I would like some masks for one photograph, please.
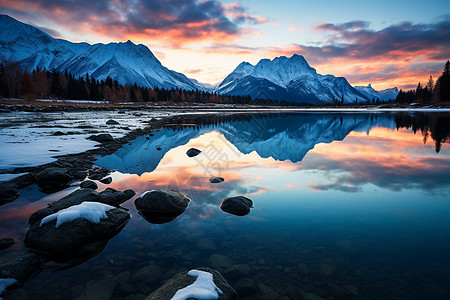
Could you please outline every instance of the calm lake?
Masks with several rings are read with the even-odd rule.
[[[120,190],[132,189],[138,194],[123,205],[130,210],[132,218],[120,233],[99,245],[90,257],[81,258],[70,265],[48,262],[36,276],[28,280],[23,287],[29,299],[86,299],[96,293],[95,299],[143,299],[176,273],[204,266],[219,270],[243,299],[450,299],[450,148],[449,143],[450,115],[437,113],[339,114],[292,113],[284,114],[227,115],[186,118],[183,122],[155,132],[153,136],[141,136],[111,155],[99,158],[96,164],[114,170],[112,184],[99,184],[99,191],[109,187]],[[14,237],[18,242],[6,253],[22,249],[29,215],[77,188],[73,187],[51,195],[42,194],[35,185],[21,191],[22,196],[16,201],[0,207],[0,236]],[[172,221],[160,224],[159,220],[145,220],[136,210],[133,199],[151,189],[176,189],[192,200],[185,212]],[[219,206],[225,197],[243,195],[253,200],[255,206],[247,216],[236,216],[220,211]],[[203,150],[198,156],[190,158],[185,153],[191,146]],[[210,176],[222,176],[226,181],[214,184],[209,182]]]

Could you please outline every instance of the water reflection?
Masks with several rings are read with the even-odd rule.
[[[151,189],[177,189],[192,200],[185,212],[172,220],[156,220],[151,216],[140,217],[132,199],[124,204],[133,217],[123,230],[86,261],[70,269],[54,272],[46,270],[25,284],[24,289],[36,299],[75,299],[106,278],[111,278],[111,287],[105,289],[113,299],[143,298],[176,273],[201,266],[216,267],[239,292],[244,278],[253,299],[279,299],[285,296],[294,299],[317,296],[326,299],[446,299],[450,291],[448,285],[450,278],[450,204],[449,200],[450,150],[447,131],[429,125],[417,126],[418,118],[439,124],[447,122],[448,116],[435,114],[431,116],[409,115],[406,119],[395,114],[289,114],[257,116],[221,117],[179,121],[185,124],[198,123],[202,126],[175,126],[155,132],[153,136],[139,138],[112,155],[100,158],[97,164],[117,171],[112,174],[113,182],[107,186],[119,190],[132,189],[139,195]],[[27,216],[50,200],[39,200],[40,194],[31,200],[20,199],[1,208],[1,224],[18,224],[19,230],[3,227],[4,235],[13,233],[19,240],[24,234]],[[254,200],[251,214],[239,217],[220,211],[219,206],[224,198],[242,195]],[[213,259],[216,254],[227,256],[233,266],[245,265],[251,272],[235,277],[227,266],[222,267]],[[141,276],[149,265],[157,266],[160,275]],[[203,150],[197,157],[188,158],[185,152],[192,147]],[[210,176],[222,176],[226,180],[219,184],[209,183]],[[52,286],[55,292],[50,296],[42,287]]]

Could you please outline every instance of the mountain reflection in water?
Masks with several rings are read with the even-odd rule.
[[[108,282],[110,299],[144,298],[178,272],[202,266],[217,268],[244,299],[309,299],[447,299],[450,292],[450,200],[450,172],[449,115],[439,114],[287,114],[210,116],[180,119],[180,124],[154,132],[153,136],[137,138],[112,155],[98,158],[97,165],[116,170],[109,185],[99,184],[101,190],[109,186],[118,190],[133,189],[139,195],[148,189],[177,189],[192,200],[185,212],[173,219],[161,220],[146,215],[147,220],[137,212],[132,199],[124,204],[133,217],[122,231],[110,240],[100,254],[71,269],[54,272],[46,269],[25,284],[24,289],[34,299],[76,299],[89,288]],[[19,228],[2,226],[2,234],[23,238],[29,211],[45,205],[44,201],[33,202],[30,195],[38,195],[31,189],[14,202],[1,208],[1,224],[13,224]],[[224,197],[243,195],[253,200],[254,208],[244,218],[225,213],[218,208]],[[189,158],[185,152],[192,147],[203,150],[198,156]],[[217,254],[226,256],[232,266],[216,263]],[[224,182],[216,184],[208,182],[211,175],[225,178]],[[250,272],[236,276],[236,269],[245,264]],[[141,276],[151,264],[151,270],[160,270],[151,275]],[[45,287],[51,287],[55,291],[49,296]],[[182,126],[195,123],[199,126]]]

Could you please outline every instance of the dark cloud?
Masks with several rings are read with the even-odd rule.
[[[315,29],[327,32],[330,38],[328,42],[320,46],[297,45],[307,56],[315,58],[316,62],[322,62],[332,58],[348,58],[366,60],[375,58],[379,58],[384,60],[391,59],[407,59],[412,56],[419,55],[424,57],[429,60],[441,60],[448,59],[450,46],[450,19],[442,19],[435,23],[427,24],[414,24],[410,22],[405,22],[389,26],[380,30],[375,30],[369,29],[369,23],[362,21],[357,21],[340,24],[318,24]]]
[[[202,1],[196,0],[155,0],[151,1],[137,0],[119,0],[115,1],[99,0],[94,1],[88,0],[80,0],[76,1],[66,0],[19,0],[15,1],[5,0],[0,3],[0,8],[12,11],[17,15],[23,13],[23,7],[34,8],[35,19],[44,16],[54,21],[65,22],[61,25],[75,28],[80,25],[88,24],[93,30],[97,29],[102,32],[119,36],[127,34],[163,34],[168,31],[177,31],[176,37],[185,38],[204,38],[210,35],[221,34],[235,36],[240,34],[242,30],[241,24],[245,22],[254,24],[259,22],[262,18],[253,16],[247,13],[245,9],[240,6],[226,7],[217,0]]]

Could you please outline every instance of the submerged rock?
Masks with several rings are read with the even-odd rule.
[[[225,179],[221,177],[220,177],[213,176],[209,178],[210,183],[220,183],[225,181]]]
[[[15,239],[9,238],[2,238],[4,239],[0,239],[0,250],[3,250],[8,248],[13,245],[15,241],[13,240]]]
[[[117,206],[134,196],[135,192],[131,190],[127,190],[123,192],[117,191],[108,187],[105,191],[99,193],[94,190],[90,189],[81,189],[77,190],[55,202],[49,204],[47,208],[40,209],[31,215],[29,219],[29,224],[32,225],[47,216],[66,208],[86,202],[98,202],[114,206]]]
[[[92,135],[87,138],[88,139],[93,140],[97,142],[102,143],[107,142],[114,141],[114,138],[110,135],[112,134],[100,134],[96,135]]]
[[[38,173],[35,178],[38,186],[45,189],[49,189],[61,187],[65,187],[73,178],[68,174],[66,169],[62,168],[52,167],[51,168],[47,168]]]
[[[14,183],[6,182],[0,182],[0,205],[2,205],[15,200],[20,196],[20,192],[19,191]]]
[[[186,153],[188,157],[194,157],[201,153],[202,152],[198,149],[194,148],[190,148]]]
[[[188,205],[190,201],[190,199],[177,191],[171,190],[152,190],[144,193],[138,198],[135,201],[136,208],[142,212],[159,214],[162,215],[178,215],[184,212]]]
[[[172,299],[177,292],[178,291],[194,284],[199,276],[205,275],[210,277],[211,275],[200,273],[205,272],[212,274],[212,282],[208,282],[202,285],[200,289],[190,289],[194,294],[188,294],[190,295],[189,299],[201,299],[195,297],[195,292],[205,293],[215,291],[218,298],[211,296],[208,298],[200,298],[203,299],[209,299],[228,300],[237,299],[237,294],[233,289],[218,271],[207,268],[198,268],[198,269],[180,273],[176,275],[146,298],[146,300],[163,300]],[[185,299],[184,297],[179,299]]]
[[[98,187],[98,185],[94,182],[90,180],[87,180],[82,182],[80,184],[81,189],[82,188],[84,188],[96,190]]]
[[[41,264],[41,259],[37,254],[24,251],[14,252],[0,258],[0,278],[13,278],[21,282],[25,281],[36,272]]]
[[[225,198],[220,206],[220,209],[231,214],[233,214],[239,216],[243,216],[248,214],[253,206],[253,201],[243,196],[238,196],[236,197]]]
[[[83,202],[90,205],[84,208],[83,204],[71,207],[49,216],[39,222],[35,222],[26,233],[25,242],[25,246],[47,254],[57,255],[72,252],[89,242],[104,238],[115,233],[122,228],[131,216],[125,209],[112,207],[101,203]],[[94,208],[94,203],[99,207]]]

